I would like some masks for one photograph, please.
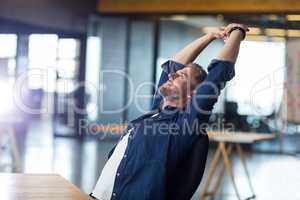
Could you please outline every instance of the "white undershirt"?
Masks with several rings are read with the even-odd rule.
[[[128,142],[128,138],[130,134],[130,132],[134,129],[130,129],[126,135],[121,139],[115,148],[114,152],[106,163],[103,169],[95,187],[92,193],[93,196],[100,200],[110,200],[112,195],[113,189],[114,184],[116,176],[119,176],[119,173],[117,173],[117,170],[122,159],[123,159]]]
[[[94,197],[100,200],[110,200],[112,195],[116,195],[114,194],[113,193],[113,189],[116,176],[117,178],[120,174],[117,171],[120,163],[123,158],[126,157],[125,152],[127,147],[129,135],[133,129],[132,127],[123,137],[119,142],[115,148],[112,155],[106,163],[103,169],[94,189],[92,193],[93,197]],[[150,117],[154,117],[159,114],[157,113],[153,115]]]

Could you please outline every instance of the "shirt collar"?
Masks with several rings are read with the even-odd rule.
[[[167,115],[171,115],[176,113],[182,109],[177,107],[176,107],[168,105],[166,106],[162,109],[160,109],[160,112]]]

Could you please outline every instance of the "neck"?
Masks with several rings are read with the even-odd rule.
[[[165,106],[170,106],[178,108],[184,108],[186,105],[187,101],[185,100],[180,99],[176,99],[164,98],[162,108],[167,107]]]

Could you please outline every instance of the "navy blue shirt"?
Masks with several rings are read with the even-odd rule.
[[[159,109],[162,99],[161,95],[157,92],[155,93],[151,112],[148,113],[130,122],[127,130],[134,128],[129,137],[128,145],[125,152],[126,156],[122,160],[118,168],[119,175],[115,180],[113,191],[112,200],[161,200],[170,199],[187,200],[191,198],[200,183],[204,170],[208,147],[208,141],[205,129],[210,115],[221,89],[225,86],[225,83],[234,77],[234,64],[228,61],[222,61],[213,59],[208,68],[208,74],[205,80],[197,87],[196,92],[193,96],[191,102],[183,109],[167,106],[162,109]],[[157,89],[168,80],[168,74],[174,72],[185,67],[184,65],[173,61],[168,61],[162,65],[163,70],[159,82]],[[160,113],[154,117],[151,117],[154,113]],[[194,152],[196,148],[198,152]]]

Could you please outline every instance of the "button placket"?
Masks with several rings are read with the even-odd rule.
[[[130,146],[130,143],[133,137],[132,134],[132,130],[133,132],[134,128],[132,128],[127,131],[128,137],[128,141],[127,146],[124,153],[122,161],[119,166],[119,168],[116,174],[116,179],[115,186],[117,189],[121,178],[121,175],[120,170],[121,172],[123,171],[126,164],[126,162],[125,158],[127,158],[129,146]],[[116,195],[117,197],[115,190],[114,190],[112,194],[112,199],[116,199]],[[123,137],[125,136],[124,134]]]

